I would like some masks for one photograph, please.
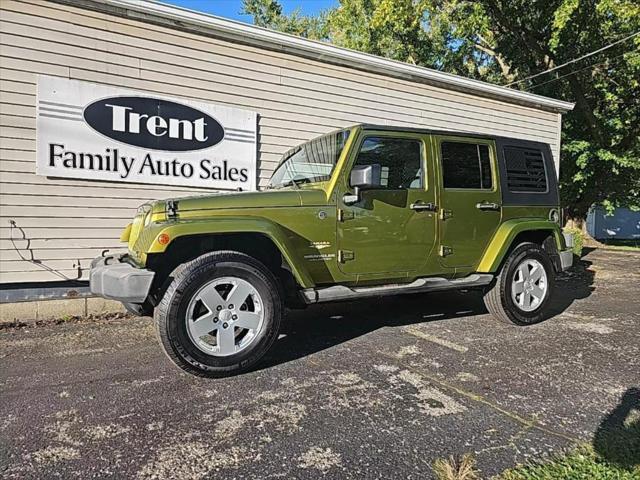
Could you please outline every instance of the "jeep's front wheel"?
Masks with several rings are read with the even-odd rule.
[[[160,340],[165,352],[178,367],[200,376],[222,377],[245,371],[257,363],[272,345],[278,334],[283,308],[278,286],[273,275],[262,263],[247,255],[231,251],[222,251],[203,255],[178,268],[173,280],[155,311],[156,323]]]
[[[517,246],[511,253],[506,260],[492,287],[485,293],[484,300],[487,309],[495,317],[501,320],[519,325],[530,325],[543,321],[548,315],[547,307],[555,288],[555,280],[552,262],[548,255],[539,245],[532,243],[524,243]]]

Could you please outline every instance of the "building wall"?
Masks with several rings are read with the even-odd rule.
[[[549,142],[558,162],[560,114],[554,113],[404,80],[328,64],[284,53],[271,51],[42,0],[0,1],[0,21],[0,283],[56,281],[62,277],[44,269],[43,265],[69,278],[86,278],[89,261],[105,249],[119,249],[119,233],[134,214],[137,206],[146,200],[207,191],[199,189],[47,178],[35,175],[36,78],[40,73],[249,109],[259,112],[258,163],[259,186],[264,186],[283,152],[297,144],[338,127],[363,122],[470,131]],[[21,252],[12,248],[10,221],[14,221],[13,237],[29,239],[15,241]],[[23,260],[20,256],[40,261],[39,265]]]

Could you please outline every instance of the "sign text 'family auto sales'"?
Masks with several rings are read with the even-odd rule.
[[[37,141],[37,174],[45,176],[228,189],[256,190],[256,113],[240,109],[154,95],[84,82],[40,75],[38,82]]]

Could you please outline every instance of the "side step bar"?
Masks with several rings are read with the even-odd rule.
[[[331,301],[348,300],[370,297],[422,292],[427,292],[444,290],[473,288],[488,285],[495,277],[491,274],[473,274],[463,278],[451,280],[439,277],[421,278],[407,284],[395,284],[364,287],[351,287],[340,285],[314,289],[305,289],[301,291],[303,300],[308,304],[318,303]]]

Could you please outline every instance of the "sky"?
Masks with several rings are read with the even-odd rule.
[[[242,5],[242,0],[160,0],[166,3],[219,16],[236,20],[248,23],[252,23],[251,15],[241,15]],[[339,0],[279,0],[285,13],[289,13],[299,7],[303,14],[310,15],[317,13],[317,12],[337,5]]]

